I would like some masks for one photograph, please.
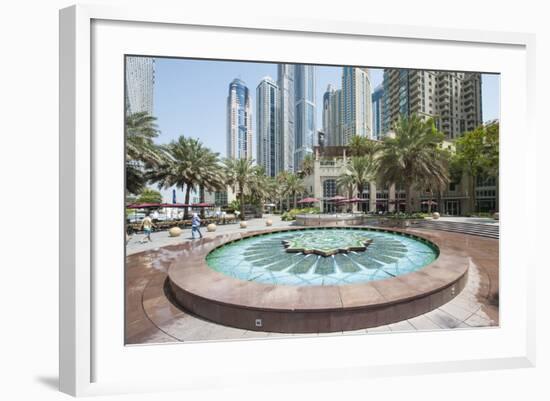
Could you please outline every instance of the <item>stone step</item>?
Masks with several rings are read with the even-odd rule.
[[[421,221],[411,226],[414,228],[422,228],[439,230],[453,232],[457,232],[466,234],[482,236],[497,239],[499,238],[499,226],[493,225],[474,223],[427,221]]]

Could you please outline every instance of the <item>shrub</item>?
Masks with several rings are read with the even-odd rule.
[[[401,220],[416,219],[423,219],[429,214],[416,212],[414,213],[398,213],[388,216],[391,219]]]
[[[296,215],[301,214],[319,214],[321,210],[317,207],[310,207],[312,208],[292,209],[282,214],[281,219],[284,221],[292,221],[296,219]]]

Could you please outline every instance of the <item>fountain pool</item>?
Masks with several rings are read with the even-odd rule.
[[[423,239],[394,232],[386,232],[357,228],[322,228],[296,230],[264,234],[232,242],[215,249],[206,258],[207,265],[214,270],[237,279],[268,284],[308,286],[321,285],[345,285],[391,278],[416,271],[433,262],[438,257],[438,250],[436,246]]]

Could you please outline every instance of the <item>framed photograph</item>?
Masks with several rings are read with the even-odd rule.
[[[531,35],[309,20],[299,21],[264,18],[255,23],[214,14],[204,17],[139,9],[116,9],[100,6],[75,6],[60,11],[60,201],[60,390],[75,395],[195,389],[234,384],[243,375],[259,383],[307,381],[355,377],[534,366],[534,260],[529,239],[524,233],[535,228],[522,194],[535,191],[532,140],[534,39]]]

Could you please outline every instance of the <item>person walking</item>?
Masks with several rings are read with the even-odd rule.
[[[197,232],[201,238],[203,237],[201,232],[200,229],[201,220],[197,213],[193,213],[192,222],[192,238],[195,239],[195,232]]]
[[[152,242],[151,233],[153,227],[155,226],[149,214],[147,214],[145,218],[143,220],[141,224],[140,229],[143,229],[145,235],[143,239],[139,242],[141,243],[145,243],[148,239],[149,242]]]

